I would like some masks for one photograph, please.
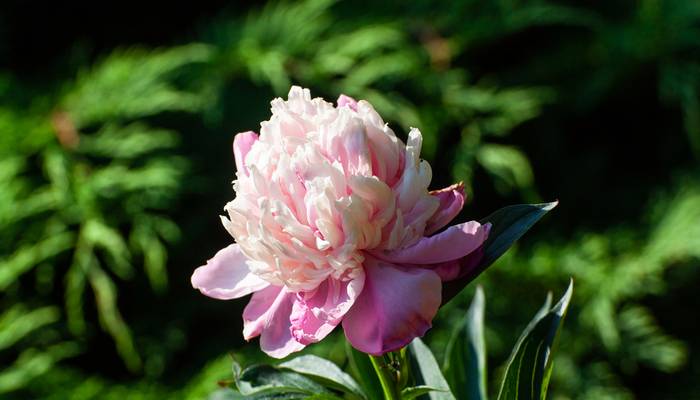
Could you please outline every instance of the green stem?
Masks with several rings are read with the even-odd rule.
[[[375,356],[369,355],[369,357],[381,384],[385,400],[401,400],[401,396],[397,387],[397,383],[393,377],[389,366],[387,365],[383,356]]]

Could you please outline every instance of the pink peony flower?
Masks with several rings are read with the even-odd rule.
[[[250,131],[236,135],[233,146],[238,179],[232,183],[237,197],[225,206],[229,218],[222,217],[223,225],[237,242],[223,249],[192,275],[192,285],[207,296],[227,300],[254,293],[243,313],[244,324],[243,335],[247,341],[259,335],[261,348],[270,356],[280,358],[322,339],[341,323],[348,341],[361,352],[377,355],[401,348],[427,331],[441,303],[442,282],[464,276],[480,257],[478,250],[488,234],[489,226],[472,221],[452,226],[440,232],[461,210],[465,199],[462,183],[430,193],[431,167],[420,156],[422,137],[418,129],[411,129],[405,145],[384,122],[369,103],[341,95],[336,107],[320,98],[311,99],[309,90],[292,86],[286,102],[279,98],[272,101],[272,117],[261,124],[260,136]]]

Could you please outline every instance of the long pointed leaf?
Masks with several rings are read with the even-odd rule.
[[[488,223],[492,225],[488,238],[482,246],[483,254],[477,266],[472,269],[463,277],[443,285],[442,302],[446,303],[459,293],[467,284],[473,280],[501,256],[540,219],[557,205],[557,201],[548,203],[512,205],[498,210],[480,221],[483,224]]]
[[[484,308],[484,294],[481,287],[477,287],[475,295],[471,305],[463,320],[455,330],[447,346],[444,369],[446,378],[457,398],[467,400],[486,400],[486,385],[487,379],[485,342],[483,330]]]
[[[424,385],[439,390],[428,393],[430,400],[456,400],[445,378],[442,374],[439,366],[434,356],[428,346],[424,344],[420,338],[415,338],[409,345],[413,373],[418,385]]]
[[[482,223],[491,223],[492,227],[484,247],[484,256],[479,264],[486,267],[490,265],[510,248],[514,242],[524,235],[531,227],[549,211],[550,211],[559,203],[556,201],[551,203],[513,205],[500,209],[482,220]]]
[[[505,372],[498,398],[499,400],[536,399],[542,400],[546,398],[547,389],[552,367],[552,355],[555,341],[570,302],[573,290],[573,281],[571,281],[566,292],[555,306],[547,311],[545,308],[541,309],[522,334],[512,353]],[[545,305],[548,309],[549,299]]]
[[[410,387],[406,388],[401,391],[401,400],[410,400],[418,398],[432,392],[441,392],[434,388],[427,386],[416,386],[414,387]]]

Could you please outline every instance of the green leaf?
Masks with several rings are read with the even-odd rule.
[[[549,211],[556,207],[558,201],[553,202],[529,205],[528,204],[508,206],[497,211],[482,220],[481,223],[491,223],[492,227],[489,236],[484,245],[484,256],[480,263],[484,268],[490,265],[510,248],[514,242],[524,235],[533,225]]]
[[[5,366],[0,371],[0,394],[5,393],[19,389],[25,386],[38,377],[48,372],[58,362],[66,358],[72,357],[76,355],[80,352],[80,348],[78,344],[70,342],[63,342],[49,347],[43,350],[32,348],[23,351],[13,364]]]
[[[369,400],[384,400],[382,387],[369,358],[367,355],[356,350],[348,343],[346,341],[346,352],[350,365],[350,367],[367,397]]]
[[[140,218],[135,223],[129,238],[130,245],[143,254],[143,262],[145,271],[152,288],[158,293],[163,293],[167,287],[168,282],[166,266],[167,260],[167,250],[163,243],[159,238],[149,218]]]
[[[484,294],[481,287],[477,287],[475,295],[471,305],[463,320],[454,331],[447,347],[444,368],[445,375],[455,396],[460,399],[469,400],[487,400],[486,391],[486,356],[483,327],[484,311]]]
[[[522,151],[515,147],[498,144],[488,143],[480,146],[476,155],[478,162],[483,166],[486,171],[494,177],[497,190],[503,194],[508,194],[514,189],[521,189],[533,186],[534,176],[531,165],[527,157]]]
[[[240,364],[234,359],[232,362],[232,372],[234,379],[235,380],[239,379],[243,370]]]
[[[186,67],[207,62],[213,54],[213,49],[203,44],[193,44],[163,50],[149,51],[141,49],[129,49],[114,52],[103,61],[90,69],[80,73],[74,86],[61,104],[70,114],[76,127],[80,128],[106,121],[137,118],[157,114],[164,111],[177,111],[194,112],[199,110],[207,104],[207,98],[199,93],[179,87],[173,82],[179,73]]]
[[[251,395],[247,395],[240,397],[247,400],[307,400],[311,399],[320,400],[328,400],[330,397],[323,397],[324,395],[311,395],[302,393],[282,392],[276,392],[272,393],[262,393]],[[337,400],[337,397],[332,397],[329,399]]]
[[[298,394],[300,395],[331,394],[325,387],[309,378],[297,373],[289,371],[282,371],[272,366],[266,365],[257,365],[246,368],[239,376],[235,377],[236,385],[241,394],[248,396],[247,398],[259,398],[251,396],[257,395]]]
[[[550,376],[552,369],[553,350],[559,329],[565,316],[573,291],[573,279],[566,292],[555,306],[549,310],[549,298],[545,305],[525,329],[514,348],[506,368],[498,398],[500,400],[531,399],[545,399]]]
[[[440,392],[440,390],[433,388],[429,386],[415,386],[406,388],[401,391],[401,396],[402,400],[411,400],[428,393],[433,392]]]
[[[142,366],[141,358],[135,347],[134,341],[128,326],[122,317],[117,306],[117,291],[116,286],[107,274],[97,266],[93,266],[88,272],[88,280],[92,287],[95,297],[95,302],[98,312],[100,323],[105,330],[111,335],[115,342],[117,350],[129,370],[135,372],[139,371]]]
[[[210,394],[207,398],[207,400],[242,400],[246,398],[245,396],[229,388],[222,388]]]
[[[113,159],[134,159],[140,156],[146,156],[158,150],[174,148],[177,144],[179,139],[176,132],[168,130],[151,127],[141,122],[137,122],[123,126],[111,122],[106,124],[95,134],[81,136],[78,149],[82,153]]]
[[[9,348],[33,332],[38,330],[47,325],[57,322],[60,318],[60,312],[57,307],[49,306],[32,310],[28,310],[21,304],[17,304],[0,314],[0,351]]]
[[[92,218],[84,223],[82,234],[87,242],[95,248],[102,248],[108,256],[107,258],[108,264],[116,275],[123,279],[129,279],[134,273],[130,258],[131,254],[127,245],[119,231],[105,223],[102,219]]]
[[[242,397],[248,400],[340,400],[342,399],[334,395],[326,394],[313,394],[287,393],[279,392],[281,393],[265,393]]]
[[[362,398],[366,398],[357,382],[349,375],[344,372],[336,365],[330,361],[314,355],[305,355],[293,359],[280,364],[278,368],[288,369],[311,378],[319,381],[326,386],[335,388],[347,393],[353,394]]]
[[[417,384],[428,386],[438,391],[428,393],[430,400],[456,400],[454,395],[453,395],[445,378],[442,374],[439,366],[434,356],[428,347],[417,337],[409,346],[410,355],[412,367]]]
[[[20,276],[26,273],[39,264],[52,258],[65,251],[70,249],[75,243],[75,235],[70,232],[60,232],[44,239],[38,240],[34,243],[21,246],[8,256],[0,259],[0,292],[4,291],[12,284],[18,280]]]
[[[480,221],[483,224],[488,223],[492,225],[487,239],[482,246],[483,255],[478,265],[462,278],[443,284],[443,304],[446,303],[459,293],[464,287],[492,264],[502,255],[540,219],[557,205],[558,201],[549,203],[535,204],[525,204],[508,206],[498,210]]]

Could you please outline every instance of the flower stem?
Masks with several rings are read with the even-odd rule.
[[[369,355],[372,364],[381,384],[385,400],[400,400],[401,398],[397,385],[397,383],[392,374],[391,368],[386,362],[384,356],[375,356]]]

